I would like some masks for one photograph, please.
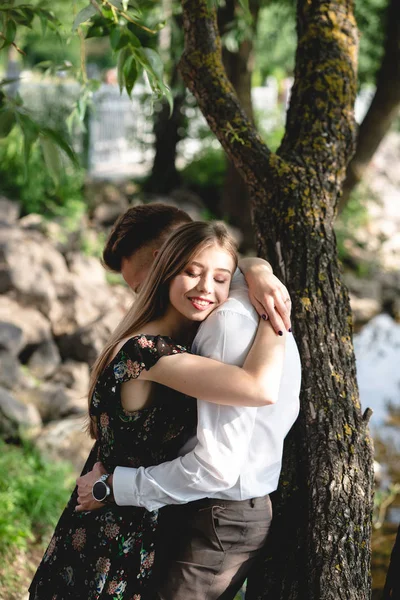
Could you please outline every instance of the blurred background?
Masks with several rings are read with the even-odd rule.
[[[26,597],[28,585],[92,443],[82,432],[90,366],[133,298],[119,275],[105,272],[98,260],[111,225],[129,206],[156,201],[176,204],[196,219],[224,219],[238,239],[243,254],[255,254],[247,191],[178,75],[178,63],[183,45],[180,12],[170,0],[163,0],[149,10],[148,19],[155,24],[167,16],[166,26],[150,30],[136,26],[131,29],[145,47],[160,54],[174,106],[155,95],[155,85],[147,75],[126,73],[122,94],[117,52],[122,44],[94,19],[88,27],[79,17],[87,2],[1,2],[0,7],[0,197],[0,472],[7,475],[0,480],[0,599],[20,600]],[[359,184],[350,186],[336,223],[337,246],[353,310],[358,379],[362,406],[375,411],[370,422],[375,444],[376,482],[373,546],[373,598],[380,598],[400,516],[400,168],[400,103],[391,106],[390,123]],[[220,3],[219,14],[225,66],[243,104],[272,150],[277,149],[282,138],[292,82],[296,45],[296,6],[290,1],[259,0],[253,3],[251,23],[235,2]],[[358,95],[355,107],[356,122],[362,124],[379,85],[400,86],[400,82],[381,74],[388,32],[386,19],[389,0],[356,0],[356,11],[360,34]],[[121,11],[122,2],[110,2]]]

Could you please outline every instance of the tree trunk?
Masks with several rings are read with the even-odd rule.
[[[151,174],[144,187],[146,192],[162,194],[167,194],[180,185],[180,175],[176,168],[177,143],[183,138],[181,128],[183,128],[185,118],[182,110],[185,99],[185,91],[183,90],[175,95],[172,116],[170,113],[170,108],[168,102],[164,99],[162,102],[160,111],[155,117],[154,125],[155,143],[155,154]],[[175,67],[171,84],[172,87],[179,85],[178,80],[179,76],[176,65]]]
[[[346,178],[343,189],[343,193],[339,202],[339,210],[342,210],[347,203],[353,189],[362,179],[373,156],[400,111],[400,0],[391,0],[387,10],[386,39],[384,57],[377,78],[377,86],[375,94],[369,109],[359,129],[356,153],[348,166]]]
[[[259,254],[272,262],[275,272],[287,285],[293,300],[294,331],[302,359],[303,373],[300,416],[287,442],[279,492],[274,503],[275,511],[271,551],[249,578],[247,600],[369,600],[371,592],[370,567],[370,544],[373,476],[372,465],[372,446],[367,425],[368,417],[361,414],[356,378],[351,315],[347,291],[341,282],[333,226],[337,199],[354,146],[355,128],[353,113],[356,85],[356,62],[358,39],[351,0],[298,0],[298,44],[294,85],[284,139],[277,154],[270,152],[245,114],[223,69],[215,15],[208,8],[207,0],[182,0],[186,49],[181,61],[181,72],[208,122],[250,189]]]
[[[250,198],[249,190],[240,173],[228,158],[228,166],[222,194],[221,211],[235,227],[239,227],[243,234],[241,249],[244,253],[255,248],[254,230],[251,219]],[[240,43],[237,52],[231,52],[223,47],[222,57],[226,73],[234,88],[240,102],[250,121],[254,124],[254,119],[251,92],[251,81],[253,69],[253,43],[251,39],[246,39]],[[233,21],[235,17],[236,0],[229,0],[218,12],[218,23],[220,34],[224,33],[226,25]],[[259,0],[250,3],[251,12],[253,20],[252,29],[256,32],[259,9]]]

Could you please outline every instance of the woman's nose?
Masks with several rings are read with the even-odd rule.
[[[212,278],[206,275],[204,275],[199,279],[198,286],[199,290],[203,293],[211,293],[212,289]]]

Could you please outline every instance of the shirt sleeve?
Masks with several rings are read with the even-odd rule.
[[[197,443],[194,449],[188,453],[171,461],[155,466],[134,468],[118,467],[114,470],[113,485],[114,496],[117,504],[141,506],[149,510],[154,510],[168,504],[182,504],[211,495],[230,488],[236,483],[247,455],[249,443],[253,432],[257,407],[224,406],[198,400],[198,412]],[[254,339],[256,331],[256,321],[239,313],[227,310],[216,312],[207,319],[196,338],[196,353],[231,364],[242,365]]]

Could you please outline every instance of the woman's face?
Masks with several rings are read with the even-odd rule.
[[[231,280],[235,267],[235,262],[231,255],[216,243],[199,251],[186,266],[184,270],[171,281],[169,296],[171,305],[181,314],[192,321],[203,321],[213,310],[227,299]]]

